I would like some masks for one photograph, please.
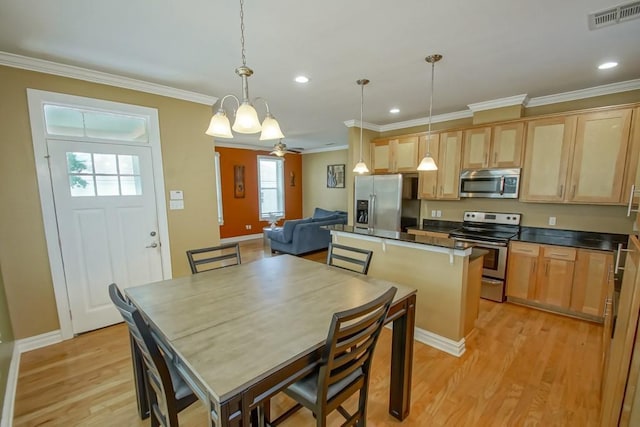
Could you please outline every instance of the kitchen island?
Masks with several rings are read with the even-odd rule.
[[[346,225],[326,226],[331,232],[333,242],[373,251],[368,275],[410,286],[417,289],[416,322],[415,336],[417,340],[457,356],[463,355],[465,349],[465,337],[473,331],[478,313],[484,251],[474,249],[473,245],[455,241],[451,239],[426,236],[383,230],[373,230],[361,229]]]

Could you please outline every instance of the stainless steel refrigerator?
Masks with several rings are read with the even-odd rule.
[[[356,176],[354,197],[355,201],[355,211],[354,226],[358,228],[387,230],[394,231],[402,231],[402,217],[403,207],[411,202],[420,203],[416,196],[417,190],[417,177],[409,177],[398,174],[392,175],[380,175]],[[403,181],[405,191],[403,196]],[[417,216],[419,218],[419,206]]]

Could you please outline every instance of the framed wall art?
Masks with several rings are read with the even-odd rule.
[[[327,188],[345,188],[345,164],[337,164],[333,165],[327,165]]]

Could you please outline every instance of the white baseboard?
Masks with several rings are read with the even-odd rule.
[[[47,333],[23,339],[16,340],[15,344],[18,349],[20,353],[22,353],[55,344],[63,341],[62,337],[61,330],[56,330]]]
[[[263,232],[258,234],[245,235],[239,236],[235,236],[233,237],[220,239],[221,244],[232,243],[261,238],[263,238]]]
[[[14,345],[12,357],[10,364],[8,373],[4,400],[2,410],[2,417],[0,420],[0,427],[11,427],[13,424],[13,420],[14,406],[19,372],[20,358],[20,352],[16,343],[14,341]]]
[[[465,339],[463,338],[457,342],[425,330],[416,327],[414,333],[415,340],[457,357],[462,356],[466,349]]]

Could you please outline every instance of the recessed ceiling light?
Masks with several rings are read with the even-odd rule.
[[[390,113],[395,114],[399,113],[400,111],[400,109],[398,108],[393,108],[389,110]]]
[[[619,64],[616,62],[607,62],[600,64],[597,68],[601,70],[613,68],[617,66]]]
[[[301,75],[302,76],[296,76],[294,80],[299,83],[305,83],[309,82],[309,78]]]

